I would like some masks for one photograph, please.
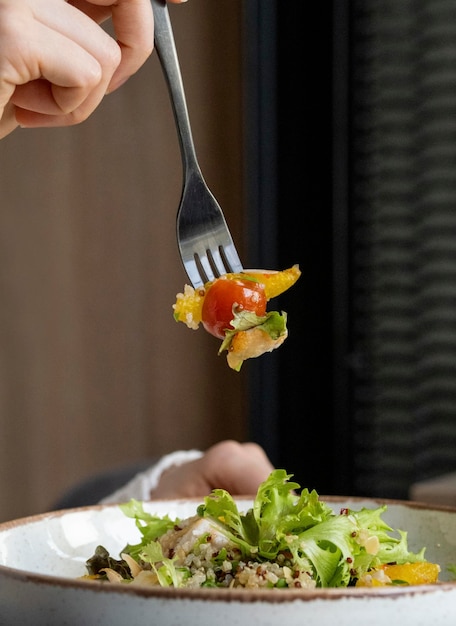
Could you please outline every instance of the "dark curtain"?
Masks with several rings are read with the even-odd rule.
[[[411,483],[456,469],[456,5],[453,0],[355,0],[352,4],[352,205],[352,275],[354,347],[351,360],[354,370],[355,489],[361,493],[392,497],[407,497]]]

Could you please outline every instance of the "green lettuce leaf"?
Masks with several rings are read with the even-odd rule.
[[[133,545],[128,544],[122,552],[129,554],[134,558],[138,558],[144,546],[155,540],[164,534],[176,524],[180,520],[173,520],[166,516],[160,517],[144,512],[143,503],[132,498],[128,503],[119,505],[123,513],[128,517],[135,519],[135,523],[141,534],[142,538],[139,544]]]
[[[180,580],[179,573],[173,562],[173,560],[164,556],[160,543],[156,541],[152,541],[144,546],[140,553],[140,556],[143,561],[149,563],[155,573],[156,573],[161,586],[166,587],[170,586],[179,587],[180,585]]]
[[[346,586],[376,565],[392,562],[402,563],[424,561],[424,548],[417,555],[407,549],[407,534],[397,530],[398,537],[391,536],[392,529],[382,519],[386,506],[358,511],[346,510],[337,515],[329,505],[321,501],[316,491],[302,490],[300,495],[295,494],[300,485],[288,480],[292,477],[281,469],[273,471],[269,477],[259,488],[251,510],[244,514],[240,514],[231,495],[223,490],[215,490],[198,509],[199,515],[210,518],[230,540],[237,544],[245,556],[262,560],[274,560],[280,552],[291,552],[294,561],[304,568],[312,570],[317,586],[324,587]]]
[[[205,498],[205,502],[198,509],[198,515],[211,519],[227,537],[236,543],[244,554],[257,555],[264,560],[273,560],[279,552],[288,549],[289,535],[302,532],[306,528],[320,522],[332,513],[330,507],[319,500],[317,492],[305,490],[298,497],[293,491],[301,486],[288,480],[292,477],[283,470],[279,469],[273,471],[268,478],[259,488],[251,510],[244,514],[240,513],[231,495],[224,490],[214,490],[211,495]]]

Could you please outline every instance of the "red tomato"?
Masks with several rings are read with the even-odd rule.
[[[233,310],[238,311],[244,310],[252,312],[259,316],[265,316],[267,301],[263,284],[249,280],[233,279],[221,277],[213,282],[205,296],[202,308],[202,322],[205,329],[214,336],[223,339],[225,335],[225,331],[233,328],[231,322],[234,317]]]

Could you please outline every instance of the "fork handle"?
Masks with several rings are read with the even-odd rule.
[[[182,77],[169,14],[166,0],[151,0],[154,16],[154,34],[155,46],[169,90],[173,111],[176,123],[185,175],[188,175],[190,171],[196,171],[200,173],[200,170],[196,155],[189,117]]]

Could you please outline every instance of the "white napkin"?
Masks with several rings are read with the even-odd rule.
[[[144,472],[139,473],[125,485],[110,495],[101,500],[99,504],[110,504],[127,502],[133,498],[140,501],[150,500],[150,493],[158,484],[161,476],[164,471],[173,466],[178,466],[183,464],[203,457],[203,452],[196,450],[180,450],[164,456],[154,465]]]

